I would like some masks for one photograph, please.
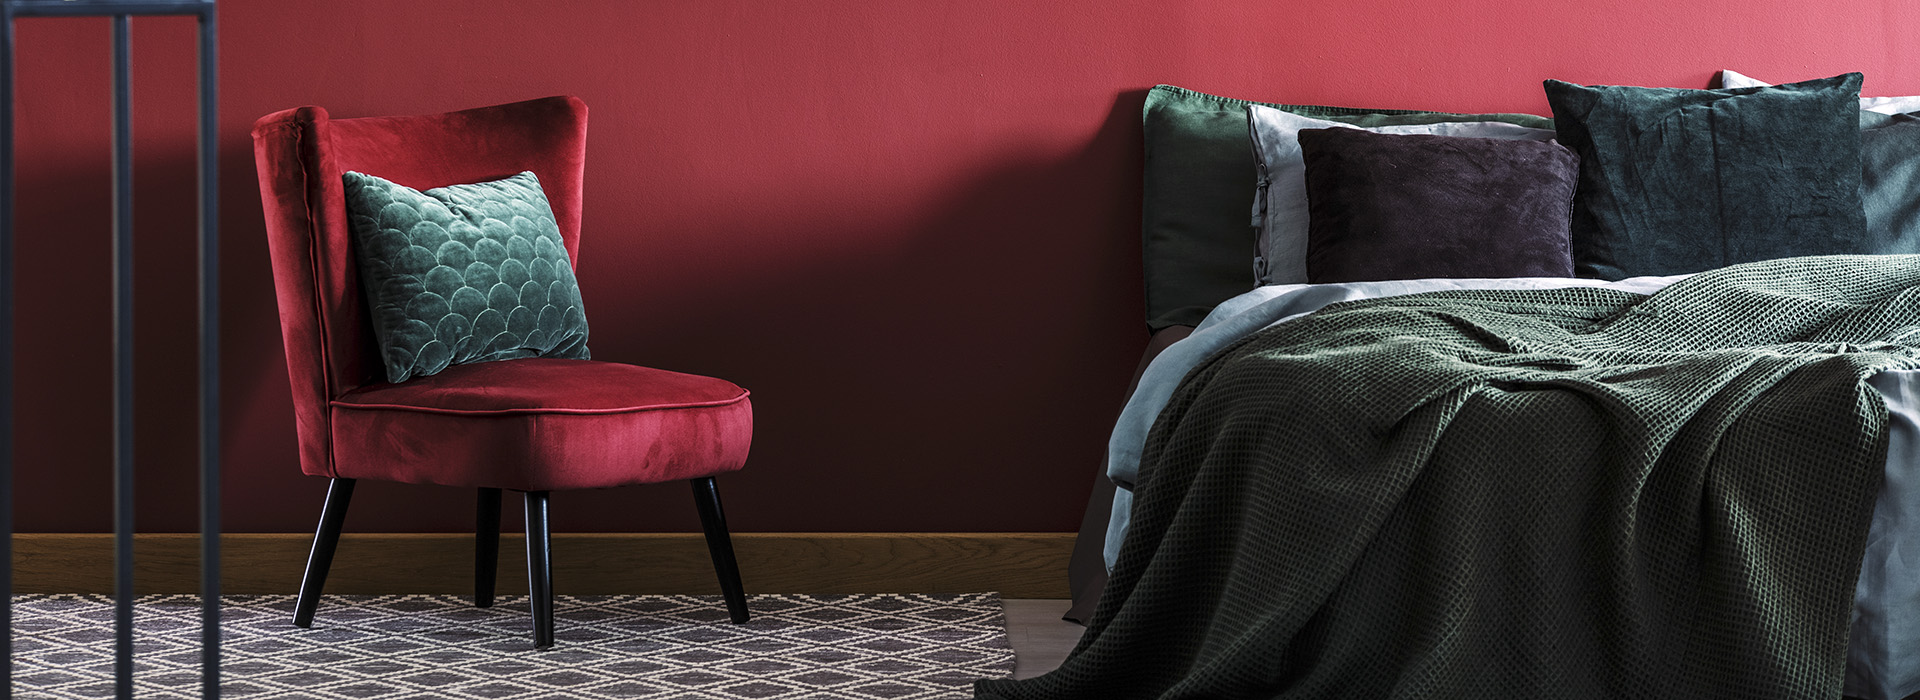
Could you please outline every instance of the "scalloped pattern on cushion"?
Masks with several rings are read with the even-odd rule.
[[[453,365],[537,357],[589,360],[588,328],[578,286],[549,202],[532,171],[500,180],[419,191],[363,172],[343,174],[350,225],[354,234],[357,259],[383,364],[390,383],[435,374]]]

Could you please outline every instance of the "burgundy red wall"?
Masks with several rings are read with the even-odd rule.
[[[1855,2],[1600,0],[1520,6],[1505,0],[1388,3],[861,0],[810,1],[222,0],[220,21],[225,501],[229,532],[311,530],[325,485],[300,473],[247,130],[256,117],[281,108],[318,103],[338,117],[434,112],[570,92],[592,107],[584,237],[579,266],[597,357],[727,377],[755,391],[758,435],[747,471],[722,482],[736,531],[1070,531],[1144,338],[1138,228],[1141,96],[1155,82],[1262,100],[1462,111],[1545,111],[1540,80],[1704,87],[1720,67],[1781,81],[1863,70],[1870,95],[1920,92],[1920,5],[1902,0]],[[103,20],[30,19],[19,22],[19,527],[25,531],[95,531],[110,528],[108,181],[108,24]],[[139,527],[157,532],[193,530],[192,23],[183,19],[135,20]],[[556,530],[696,530],[685,487],[674,485],[555,496]],[[365,532],[468,529],[472,497],[454,489],[363,484],[348,526]]]

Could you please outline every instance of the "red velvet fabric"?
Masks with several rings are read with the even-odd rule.
[[[294,402],[302,470],[310,475],[533,490],[610,486],[706,476],[741,468],[751,437],[751,407],[743,390],[722,380],[596,362],[527,360],[454,368],[420,383],[384,384],[354,262],[341,174],[351,169],[419,189],[498,179],[526,170],[536,173],[549,200],[568,253],[578,269],[587,109],[570,95],[426,116],[331,119],[323,108],[308,106],[270,114],[255,122],[253,141]]]
[[[608,487],[702,477],[736,470],[745,464],[752,428],[752,411],[746,390],[720,379],[614,363],[556,359],[527,359],[453,366],[443,372],[397,384],[376,384],[353,390],[330,403],[337,476],[447,485],[537,490]]]

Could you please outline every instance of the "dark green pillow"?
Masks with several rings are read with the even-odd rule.
[[[1862,248],[1854,252],[1865,254],[1920,254],[1920,118],[1904,115],[1884,115],[1885,123],[1861,131],[1862,191],[1867,237]],[[1863,111],[1861,115],[1876,114]]]
[[[534,357],[588,359],[588,330],[578,286],[552,211],[535,175],[529,171],[501,180],[418,191],[375,176],[350,171],[342,176],[358,266],[388,381],[397,382],[442,371],[450,365]]]
[[[1793,256],[1852,253],[1861,249],[1866,230],[1862,209],[1858,94],[1862,75],[1853,73],[1826,79],[1766,87],[1708,90],[1577,85],[1549,79],[1545,85],[1560,142],[1581,156],[1581,180],[1574,203],[1572,241],[1576,275],[1613,280],[1636,276],[1690,273],[1746,262]]]
[[[1258,181],[1245,105],[1259,104],[1303,115],[1365,127],[1467,121],[1500,121],[1538,128],[1552,128],[1551,120],[1533,115],[1507,114],[1468,115],[1404,110],[1383,110],[1260,103],[1211,95],[1161,84],[1147,94],[1143,115],[1145,150],[1143,225],[1144,266],[1148,325],[1153,331],[1171,325],[1197,325],[1216,304],[1254,288],[1255,241],[1250,215]]]
[[[1868,234],[1860,248],[1849,252],[1860,254],[1920,254],[1920,119],[1908,114],[1887,114],[1863,108],[1858,113],[1861,144],[1863,210]],[[1866,107],[1869,102],[1908,100],[1913,98],[1863,98],[1860,103]],[[1746,84],[1745,88],[1765,85]]]

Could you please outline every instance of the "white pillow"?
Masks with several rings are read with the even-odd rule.
[[[1884,114],[1901,114],[1920,111],[1920,96],[1906,96],[1902,97],[1860,97],[1860,110]],[[1731,70],[1721,70],[1722,88],[1765,87],[1769,84]]]
[[[1503,122],[1447,122],[1430,124],[1363,127],[1313,118],[1258,105],[1247,106],[1259,181],[1251,214],[1256,234],[1255,285],[1308,283],[1306,264],[1309,217],[1304,163],[1297,137],[1299,130],[1330,127],[1351,128],[1386,134],[1422,134],[1547,141],[1555,138],[1555,130],[1530,128]]]

